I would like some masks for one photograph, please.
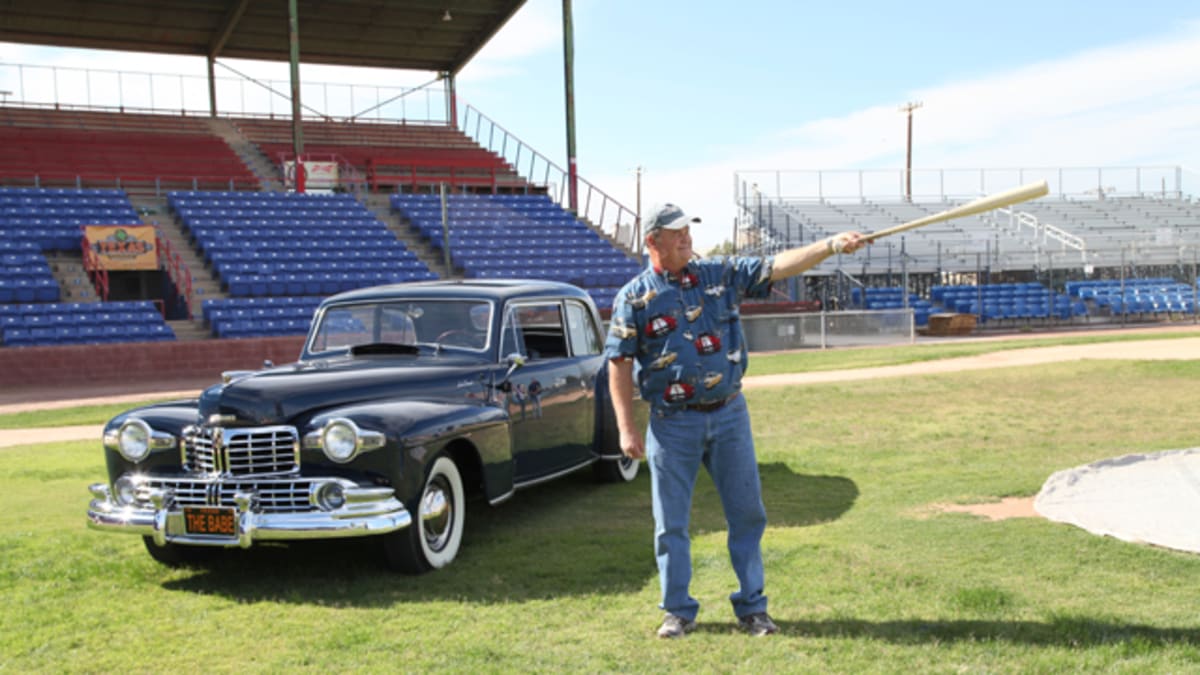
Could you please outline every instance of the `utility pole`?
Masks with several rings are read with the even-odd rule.
[[[636,243],[636,248],[639,255],[642,253],[643,245],[641,213],[642,207],[642,175],[645,169],[640,165],[635,168],[636,182],[636,209],[634,235]]]
[[[907,133],[906,156],[906,170],[905,174],[906,182],[906,191],[905,193],[906,201],[911,202],[912,198],[912,137],[913,111],[923,106],[922,102],[909,102],[898,109],[907,114]]]

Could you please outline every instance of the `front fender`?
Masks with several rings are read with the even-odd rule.
[[[126,411],[111,419],[104,427],[105,432],[119,428],[127,419],[135,417],[145,421],[152,429],[170,434],[176,438],[176,445],[171,449],[163,449],[155,450],[141,462],[135,465],[127,460],[117,451],[106,449],[105,455],[110,484],[121,475],[136,468],[143,471],[161,468],[170,471],[178,470],[181,460],[182,429],[190,425],[196,424],[198,413],[198,401],[193,399],[176,401],[141,407]]]
[[[399,400],[347,406],[326,410],[311,418],[303,433],[318,429],[331,419],[342,417],[350,419],[362,428],[385,433],[386,446],[364,458],[375,470],[387,475],[402,501],[408,504],[420,494],[428,464],[451,444],[464,440],[473,450],[479,464],[483,493],[491,503],[513,490],[513,455],[508,413],[496,407],[480,404]]]

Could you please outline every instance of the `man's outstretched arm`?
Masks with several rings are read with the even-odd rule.
[[[776,255],[772,268],[771,280],[774,281],[798,275],[814,267],[836,253],[853,253],[869,243],[860,232],[844,232],[807,245],[786,250]]]

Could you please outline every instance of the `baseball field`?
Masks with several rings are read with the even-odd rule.
[[[738,633],[726,599],[735,584],[725,549],[723,520],[710,481],[702,475],[693,511],[694,593],[703,604],[698,631],[682,641],[656,640],[658,584],[651,551],[652,524],[647,476],[619,488],[593,486],[587,473],[522,492],[501,507],[472,506],[462,555],[450,568],[420,577],[397,576],[383,569],[369,542],[259,548],[231,553],[202,569],[168,569],[149,559],[137,538],[95,533],[84,526],[88,484],[104,477],[103,459],[97,439],[11,445],[0,450],[0,672],[328,671],[397,672],[1187,672],[1200,668],[1200,557],[1118,541],[1035,517],[987,518],[952,508],[1033,496],[1049,474],[1066,467],[1132,452],[1188,448],[1198,444],[1194,409],[1200,397],[1200,358],[1162,355],[1200,338],[1200,331],[1184,330],[1150,336],[1111,336],[1011,342],[991,341],[754,356],[747,385],[770,524],[764,543],[770,610],[783,632],[758,640]],[[103,406],[0,414],[0,429],[100,424],[113,410]],[[1091,355],[1037,359],[1029,347],[1064,350],[1082,341]],[[974,358],[974,370],[947,366]],[[878,368],[871,378],[843,374]]]

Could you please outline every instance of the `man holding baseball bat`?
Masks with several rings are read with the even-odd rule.
[[[836,253],[853,253],[870,242],[864,234],[850,231],[767,258],[725,257],[694,259],[689,225],[700,221],[670,203],[655,209],[645,225],[645,241],[651,265],[623,287],[616,297],[604,354],[609,360],[609,381],[624,455],[637,459],[647,457],[651,473],[656,554],[665,616],[657,635],[663,638],[681,637],[695,628],[699,604],[688,592],[691,575],[689,520],[694,484],[702,464],[715,482],[728,525],[728,548],[740,588],[729,597],[741,628],[752,635],[769,635],[779,630],[767,613],[761,545],[766,517],[746,402],[739,389],[748,358],[739,318],[739,303],[743,297],[768,297],[771,282],[800,274]],[[634,379],[641,395],[652,407],[644,440],[633,419]]]

